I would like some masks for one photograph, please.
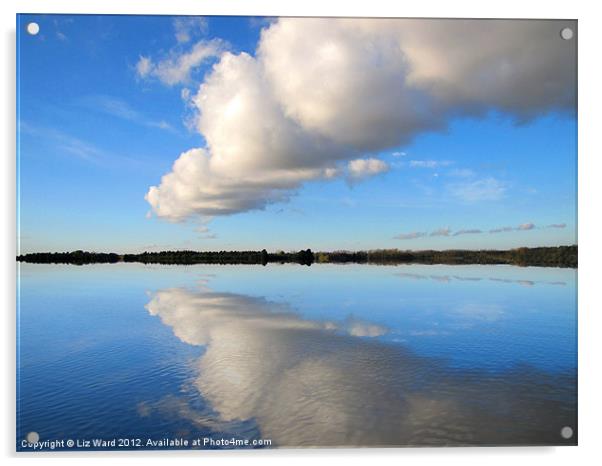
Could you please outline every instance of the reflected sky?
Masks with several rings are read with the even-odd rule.
[[[228,293],[194,292],[181,289],[170,289],[157,292],[147,306],[149,313],[158,316],[181,340],[193,345],[206,345],[206,353],[198,360],[199,376],[195,383],[201,395],[209,401],[223,421],[255,419],[263,435],[271,438],[280,446],[427,445],[484,444],[542,444],[558,442],[558,431],[565,425],[574,425],[574,380],[569,373],[549,375],[525,364],[497,377],[477,371],[455,371],[438,359],[421,357],[401,346],[394,346],[368,338],[384,335],[387,329],[376,324],[352,320],[341,323],[301,319],[285,306],[262,299]],[[471,307],[462,310],[468,315],[496,321],[503,312],[498,308]]]
[[[79,267],[22,265],[20,302],[18,435],[34,426],[45,438],[63,435],[228,435],[244,438],[271,438],[276,446],[572,444],[558,435],[564,425],[576,427],[576,272],[572,270],[486,266],[234,266],[163,267],[119,264]]]

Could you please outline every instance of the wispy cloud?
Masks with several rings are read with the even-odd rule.
[[[489,233],[507,233],[513,231],[525,231],[534,230],[538,227],[535,224],[531,222],[526,222],[528,223],[522,223],[516,227],[504,227],[494,228],[490,230],[489,229]]]
[[[490,231],[488,232],[494,234],[496,233],[509,232],[514,231],[514,228],[512,227],[507,226],[505,227],[500,227],[488,230]]]
[[[208,29],[208,20],[204,17],[178,17],[173,20],[173,23],[175,37],[178,43],[187,43],[194,37],[197,35],[203,35],[207,33]]]
[[[103,155],[103,152],[95,146],[77,138],[65,135],[62,135],[56,139],[59,141],[59,148],[66,152],[86,160],[95,161]]]
[[[74,21],[69,18],[54,18],[53,21],[55,35],[58,40],[64,42],[68,42],[69,40],[67,35],[64,31],[64,27],[72,23]]]
[[[54,128],[32,124],[26,121],[20,120],[18,124],[20,134],[34,137],[44,142],[51,151],[59,155],[71,156],[98,166],[117,168],[122,171],[126,168],[137,170],[145,170],[150,166],[155,166],[155,163],[149,163],[148,158],[137,158],[129,154],[117,153],[103,148],[95,144]]]
[[[452,196],[466,202],[489,201],[494,201],[502,199],[506,192],[507,188],[506,184],[494,178],[490,177],[469,182],[452,184],[448,185],[448,189]]]
[[[517,230],[522,231],[526,231],[531,230],[535,228],[535,225],[532,223],[526,223],[519,225],[517,228]]]
[[[459,236],[469,234],[481,234],[486,232],[482,229],[470,228],[464,228],[454,231],[448,227],[441,227],[431,232],[428,236],[433,237],[440,237]],[[521,232],[535,230],[543,227],[537,227],[535,223],[531,222],[526,222],[515,227],[507,226],[490,229],[487,232],[491,234],[510,232]],[[395,239],[414,239],[422,237],[426,235],[425,233],[414,232],[406,234],[401,234],[395,237]],[[561,223],[551,224],[542,228],[565,228],[567,224]]]
[[[202,40],[194,44],[189,50],[184,52],[178,49],[172,49],[166,57],[156,62],[150,57],[146,56],[140,56],[136,66],[137,75],[141,78],[156,78],[164,84],[171,86],[187,83],[191,81],[191,71],[210,59],[218,57],[227,47],[225,42],[220,39],[214,39],[210,40]]]
[[[207,33],[208,23],[205,17],[175,17],[173,21],[174,34],[177,44],[173,47],[159,59],[155,59],[149,56],[141,55],[135,66],[137,76],[143,79],[154,78],[169,86],[189,83],[194,69],[200,66],[208,60],[219,56],[228,48],[227,43],[219,38],[208,40],[200,39]],[[194,42],[186,51],[184,46]]]
[[[454,163],[453,162],[444,160],[445,161],[429,160],[411,160],[408,165],[413,168],[421,168],[434,169],[448,166]]]
[[[463,229],[456,231],[453,235],[453,236],[457,236],[469,234],[479,234],[483,233],[483,231],[479,229]]]
[[[469,169],[464,168],[462,169],[453,169],[448,172],[447,175],[452,177],[463,178],[470,178],[476,175],[474,171]]]
[[[199,239],[216,239],[218,235],[214,233],[210,231],[210,230],[207,226],[203,225],[199,226],[194,230],[199,234]]]
[[[408,240],[420,238],[426,236],[426,232],[411,232],[409,233],[404,234],[402,233],[397,235],[393,237],[393,239],[406,240]]]
[[[486,277],[462,276],[454,275],[450,276],[446,275],[431,275],[415,273],[405,273],[397,273],[394,275],[404,278],[415,280],[423,280],[430,279],[435,281],[447,283],[453,280],[468,282],[477,282],[486,279],[496,282],[511,284],[517,284],[523,286],[545,285],[562,286],[566,286],[566,282],[562,281],[538,281],[522,279],[516,279],[497,277]]]
[[[97,162],[107,154],[105,152],[94,145],[83,140],[72,136],[63,132],[54,129],[35,126],[23,121],[19,122],[19,131],[24,134],[28,134],[39,137],[51,140],[59,151],[65,153],[72,155],[84,160],[92,162]]]
[[[393,151],[391,155],[394,157],[403,157],[407,156],[407,153],[403,151],[395,151],[394,153]]]
[[[441,228],[437,229],[432,232],[431,232],[430,236],[436,237],[437,236],[450,236],[451,232],[450,228],[446,227],[447,228]]]
[[[124,100],[115,97],[104,95],[93,95],[83,99],[84,104],[89,107],[115,117],[148,127],[157,128],[173,132],[174,128],[164,120],[156,120],[149,118],[134,108]]]

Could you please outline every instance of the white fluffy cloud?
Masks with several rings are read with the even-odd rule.
[[[207,142],[207,147],[189,150],[181,155],[174,164],[171,172],[163,177],[159,186],[149,188],[146,198],[158,216],[177,221],[192,215],[225,215],[264,207],[267,203],[283,200],[304,181],[331,177],[335,160],[343,158],[347,153],[323,138],[313,137],[283,115],[281,107],[275,102],[258,62],[249,55],[225,53],[200,88],[193,101],[200,112],[196,126]]]
[[[171,57],[156,64],[143,57],[136,68],[141,76],[154,76],[169,85],[185,82],[194,68],[211,56],[219,55],[219,60],[192,99],[198,111],[197,129],[206,140],[206,147],[185,152],[158,186],[151,187],[146,197],[157,215],[175,221],[189,216],[230,214],[264,207],[268,203],[282,200],[306,181],[336,176],[346,172],[353,177],[355,165],[363,173],[375,174],[386,171],[384,162],[362,156],[406,143],[421,132],[444,128],[450,118],[457,115],[480,115],[491,109],[500,109],[522,120],[553,109],[575,110],[575,41],[561,41],[558,31],[568,22],[556,21],[399,20],[283,18],[263,29],[255,56],[225,52],[218,41],[198,42],[189,53]],[[502,197],[505,187],[495,180],[487,179],[456,187],[451,193],[467,200],[492,199]]]

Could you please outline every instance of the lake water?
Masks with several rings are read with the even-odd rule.
[[[17,449],[30,450],[22,443],[28,432],[37,432],[41,440],[129,439],[122,448],[161,448],[160,440],[177,438],[204,443],[204,448],[225,448],[268,439],[272,447],[321,446],[555,445],[577,443],[577,351],[576,270],[503,266],[356,265],[178,266],[127,264],[75,266],[19,264]],[[574,432],[567,440],[560,433],[567,426]]]

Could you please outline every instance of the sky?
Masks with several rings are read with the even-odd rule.
[[[396,248],[403,249],[482,249],[576,244],[576,40],[562,40],[560,30],[577,25],[572,21],[404,20],[224,17],[21,15],[17,18],[18,217],[19,252],[83,250],[133,252],[173,249],[218,250],[229,249],[316,250]],[[25,33],[30,21],[41,26],[36,36]]]

